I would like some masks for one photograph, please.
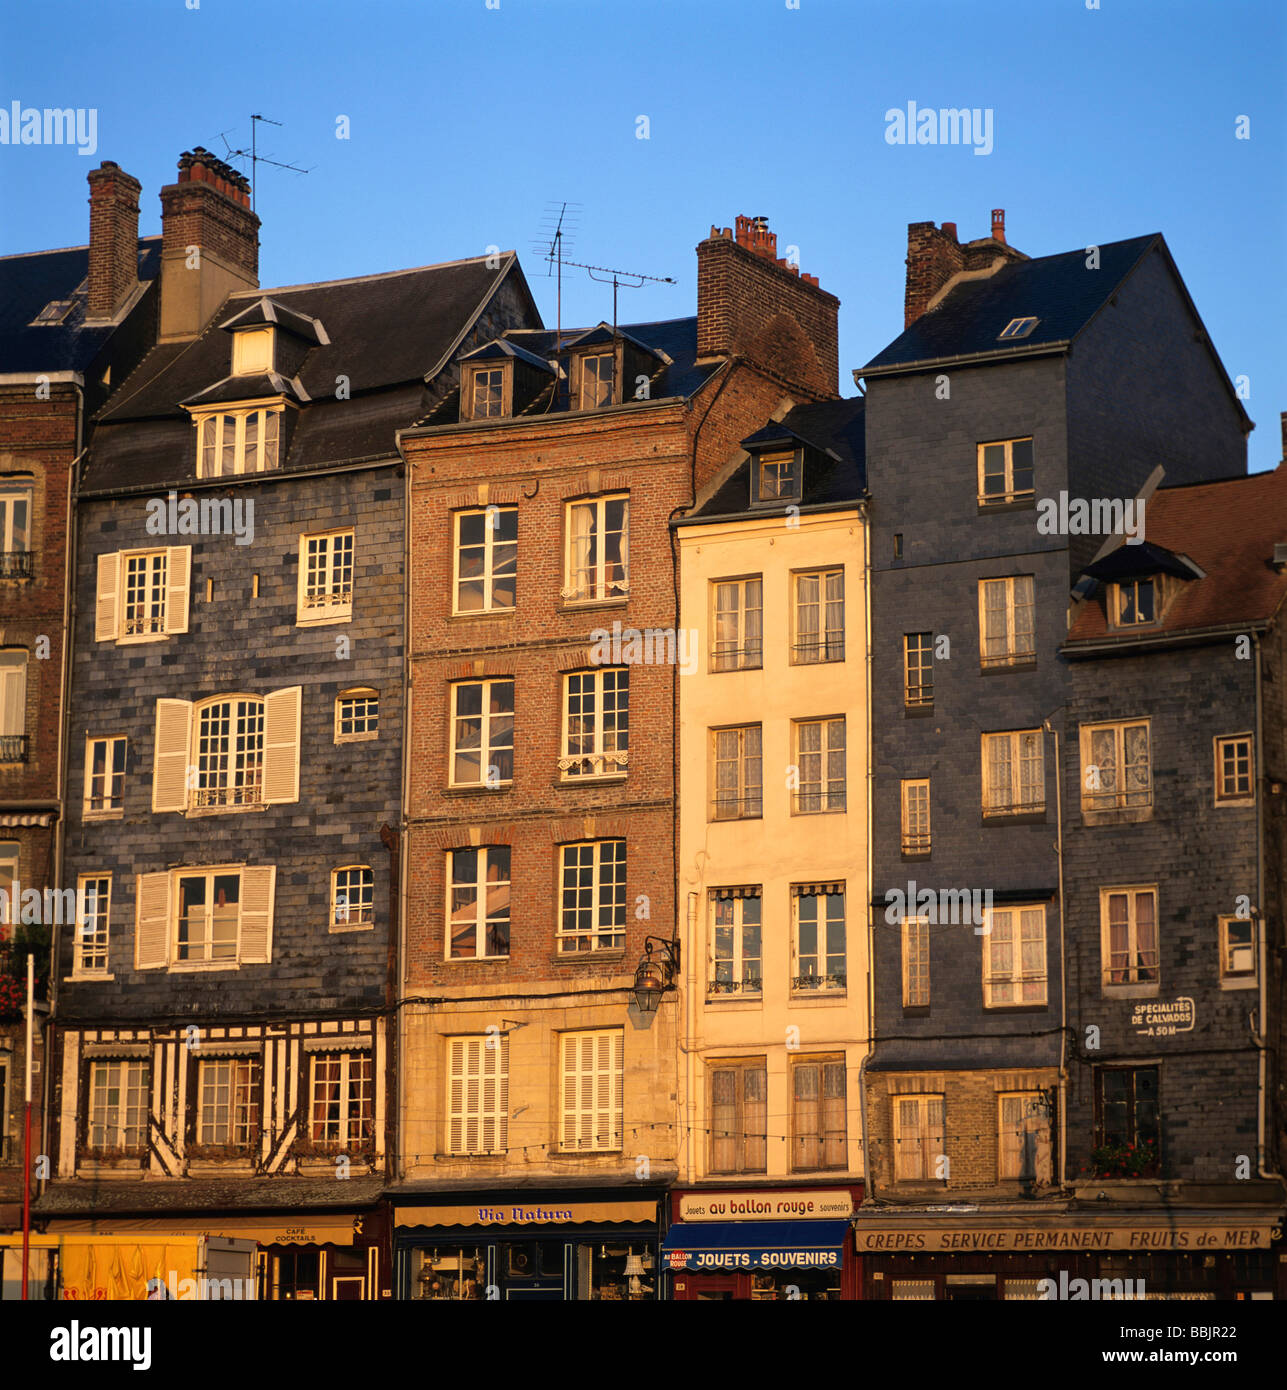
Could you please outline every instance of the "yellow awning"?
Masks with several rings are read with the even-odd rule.
[[[356,1214],[326,1215],[296,1220],[284,1217],[246,1215],[213,1217],[205,1221],[174,1221],[166,1218],[78,1219],[51,1220],[48,1226],[49,1234],[92,1233],[96,1238],[144,1234],[153,1235],[196,1236],[204,1235],[256,1240],[262,1246],[281,1244],[353,1244],[360,1217]]]

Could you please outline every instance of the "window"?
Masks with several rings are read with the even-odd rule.
[[[336,743],[368,740],[377,738],[379,727],[379,693],[372,689],[361,688],[343,692],[337,698],[335,704],[335,729],[334,734]]]
[[[710,894],[711,922],[711,950],[708,995],[736,994],[759,995],[762,987],[762,941],[760,888],[716,889]]]
[[[1234,916],[1221,916],[1219,920],[1220,977],[1224,981],[1251,984],[1257,983],[1257,947],[1256,924],[1253,919]]]
[[[628,592],[628,496],[616,495],[572,503],[567,507],[567,536],[566,581],[561,593],[563,598],[572,601],[598,601],[626,596]]]
[[[716,1173],[749,1173],[766,1171],[767,1131],[767,1070],[764,1058],[742,1062],[713,1064],[711,1070],[711,1172]]]
[[[73,976],[105,975],[108,968],[109,915],[111,888],[111,875],[81,875],[78,880],[78,911],[73,963]]]
[[[199,1063],[199,1113],[197,1139],[198,1145],[248,1149],[259,1135],[258,1065],[255,1059],[246,1057],[206,1060]]]
[[[1118,582],[1112,586],[1113,606],[1113,624],[1118,627],[1135,626],[1151,624],[1160,616],[1154,580],[1149,578]]]
[[[901,854],[923,856],[931,853],[930,798],[930,779],[904,779],[901,783]]]
[[[508,1035],[487,1035],[448,1038],[448,1057],[447,1152],[453,1155],[504,1154],[507,1146],[508,1096]]]
[[[0,900],[0,941],[7,940],[11,933],[8,929],[20,922],[19,904],[14,902],[15,883],[19,882],[20,844],[15,841],[0,841],[0,890],[4,896]]]
[[[581,356],[578,365],[578,410],[588,410],[613,404],[613,382],[614,356],[610,353]]]
[[[629,668],[601,668],[565,676],[565,727],[564,750],[558,764],[564,778],[593,777],[618,774],[624,771],[628,762],[628,736]]]
[[[904,634],[904,703],[907,708],[921,708],[933,706],[934,700],[933,653],[933,636],[928,632]]]
[[[29,555],[31,549],[33,484],[25,484],[6,479],[0,479],[0,578],[29,577],[31,573]]]
[[[902,957],[903,1009],[928,1008],[930,1003],[930,947],[929,922],[927,917],[905,917],[902,921]]]
[[[626,840],[604,840],[564,845],[561,852],[561,901],[557,948],[564,954],[623,949],[625,944],[626,904]]]
[[[261,699],[247,698],[213,700],[196,707],[196,781],[192,805],[198,808],[261,805],[263,793],[264,703]]]
[[[1149,722],[1143,720],[1097,725],[1082,725],[1080,731],[1081,751],[1083,771],[1081,801],[1083,811],[1111,810],[1149,807],[1152,803]]]
[[[943,1095],[897,1095],[892,1098],[894,1122],[895,1181],[933,1181],[940,1177],[940,1158],[944,1157],[945,1102]]]
[[[449,889],[449,917],[447,929],[447,959],[494,959],[508,957],[510,938],[510,878],[511,850],[508,845],[453,850],[448,855]]]
[[[798,772],[798,788],[795,799],[795,810],[800,813],[845,811],[846,807],[846,734],[844,717],[829,719],[796,721],[793,725],[795,740],[795,761]]]
[[[70,313],[76,301],[70,299],[50,301],[46,304],[32,321],[30,326],[54,326],[62,323]]]
[[[511,678],[474,682],[463,682],[452,686],[452,756],[450,784],[454,786],[480,786],[495,787],[512,782],[514,743],[514,682]]]
[[[795,594],[793,664],[807,664],[845,660],[845,610],[843,569],[831,569],[794,575]]]
[[[198,870],[179,870],[138,875],[136,885],[135,969],[164,969],[233,968],[245,964],[267,963],[270,958],[276,866],[223,866]]]
[[[1017,576],[1009,578],[985,580],[979,582],[981,650],[981,665],[986,668],[1035,662],[1034,597],[1033,576]]]
[[[1153,1166],[1155,1172],[1160,1139],[1159,1122],[1159,1069],[1155,1066],[1133,1068],[1095,1067],[1096,1138],[1097,1148],[1123,1150],[1132,1145],[1139,1149],[1151,1149],[1155,1156]],[[1136,1175],[1148,1176],[1147,1170]]]
[[[1101,945],[1103,965],[1103,982],[1106,986],[1121,985],[1156,985],[1160,978],[1157,915],[1157,892],[1155,887],[1101,889]]]
[[[756,485],[755,502],[768,503],[798,499],[800,495],[800,473],[798,453],[794,450],[760,454],[755,457],[753,466]]]
[[[104,1060],[90,1064],[90,1098],[87,1139],[91,1150],[99,1152],[143,1151],[147,1136],[148,1066],[147,1061]]]
[[[983,766],[983,808],[985,817],[1045,812],[1044,764],[1042,734],[1040,729],[982,735]]]
[[[624,1033],[621,1028],[565,1034],[561,1036],[562,1111],[560,1145],[564,1151],[619,1151],[623,1144]]]
[[[368,865],[351,865],[332,870],[330,930],[365,928],[374,926],[374,873]]]
[[[796,886],[793,890],[794,922],[794,966],[792,992],[842,991],[846,988],[845,897],[842,884]]]
[[[761,725],[754,725],[738,728],[713,730],[713,797],[712,820],[720,820],[761,817],[762,810]]]
[[[264,374],[273,371],[274,357],[274,331],[270,326],[233,332],[232,375]]]
[[[1252,765],[1252,735],[1248,734],[1217,738],[1215,742],[1215,767],[1216,803],[1250,802],[1254,800]]]
[[[284,406],[222,412],[198,417],[194,421],[198,431],[198,478],[226,477],[275,469],[280,465],[281,424]]]
[[[373,1141],[374,1133],[372,1056],[368,1053],[344,1053],[340,1054],[313,1054],[312,1059],[312,1100],[310,1139],[314,1145],[343,1149],[369,1147]]]
[[[979,444],[978,451],[979,492],[978,501],[980,506],[996,505],[1029,499],[1034,496],[1033,475],[1033,439],[1026,439]]]
[[[240,897],[240,874],[235,873],[184,875],[178,878],[178,911],[175,959],[180,962],[236,961]]]
[[[1039,321],[1036,317],[1029,316],[1011,319],[998,336],[998,340],[1011,340],[1024,338],[1030,335]]]
[[[1051,1152],[1051,1117],[1045,1097],[1038,1091],[998,1094],[998,1179],[1003,1180],[1027,1180],[1049,1185],[1052,1175]]]
[[[759,669],[762,665],[762,581],[760,577],[712,582],[714,640],[711,655],[711,670],[717,672],[745,669]]]
[[[466,418],[476,419],[501,417],[505,414],[504,389],[506,373],[503,366],[495,367],[480,367],[472,369],[468,390],[469,412]]]
[[[354,531],[346,530],[324,534],[302,535],[300,540],[297,624],[314,624],[348,620],[352,615],[354,563]]]
[[[27,758],[26,714],[28,652],[7,649],[0,652],[0,762],[24,762]]]
[[[516,603],[517,535],[518,507],[490,506],[484,509],[456,512],[455,517],[455,542],[454,611],[458,614],[512,610]]]
[[[86,744],[84,811],[85,816],[121,811],[123,807],[123,793],[126,763],[127,739],[123,735],[106,738],[88,738]]]
[[[846,1112],[846,1072],[844,1058],[801,1058],[791,1065],[792,1095],[791,1167],[793,1171],[844,1169],[848,1167]]]
[[[191,546],[151,551],[125,551],[100,555],[97,560],[95,641],[137,642],[154,640],[188,631],[189,585]]]
[[[985,1008],[1028,1005],[1044,1005],[1047,1001],[1046,913],[1043,905],[990,909],[983,937],[983,1000]]]

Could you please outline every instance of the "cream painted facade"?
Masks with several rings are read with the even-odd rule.
[[[736,519],[677,527],[681,568],[681,622],[703,634],[698,672],[680,679],[681,810],[679,887],[684,943],[680,1004],[683,1033],[679,1080],[682,1112],[681,1183],[720,1178],[711,1164],[711,1062],[740,1058],[765,1058],[767,1074],[766,1177],[808,1176],[855,1180],[863,1174],[859,1070],[868,1042],[868,858],[867,525],[859,506],[854,505],[792,517],[743,515]],[[792,1064],[806,1058],[841,1058],[845,1064],[847,1168],[792,1168]],[[844,990],[792,990],[796,969],[792,888],[805,883],[845,884],[846,983]],[[762,988],[760,997],[712,996],[713,889],[758,886],[761,894]],[[803,814],[795,812],[790,770],[798,765],[792,731],[795,720],[841,717],[845,720],[846,810]],[[799,572],[844,566],[844,660],[792,664],[794,576]],[[762,729],[762,816],[754,819],[713,820],[713,729],[759,723]],[[714,581],[762,577],[762,668],[712,671]]]

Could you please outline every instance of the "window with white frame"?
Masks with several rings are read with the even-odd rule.
[[[89,1108],[86,1137],[90,1149],[97,1152],[142,1152],[147,1138],[148,1063],[143,1060],[101,1060],[90,1063]]]
[[[712,730],[712,820],[725,820],[760,817],[762,813],[762,784],[761,725]]]
[[[259,1133],[258,1061],[250,1057],[227,1057],[202,1060],[199,1064],[199,1104],[197,1139],[198,1145],[246,1149],[253,1144]]]
[[[191,546],[178,546],[155,550],[108,552],[97,556],[95,611],[95,640],[128,643],[154,641],[188,631]]]
[[[568,844],[561,847],[561,880],[558,949],[564,954],[623,949],[625,944],[626,910],[626,842],[623,838]]]
[[[196,773],[192,804],[196,808],[251,806],[261,804],[263,796],[264,700],[252,697],[220,698],[195,705],[194,713]]]
[[[933,661],[933,637],[931,632],[904,633],[904,703],[907,708],[920,708],[932,706],[934,702]]]
[[[940,1159],[945,1157],[945,1099],[943,1095],[896,1095],[892,1097],[894,1141],[895,1181],[933,1181],[941,1177]]]
[[[565,675],[564,747],[558,765],[564,778],[580,778],[612,775],[624,772],[628,763],[629,719],[629,668],[597,667],[590,670]]]
[[[845,811],[846,807],[846,737],[845,718],[793,721],[795,764],[798,774],[798,785],[794,800],[794,811],[802,814]]]
[[[904,917],[901,922],[902,968],[902,996],[904,1009],[928,1008],[930,1003],[930,945],[929,922],[928,917]]]
[[[1041,730],[1024,730],[984,734],[982,738],[983,770],[983,808],[985,816],[1043,813],[1045,806],[1044,753]]]
[[[1253,918],[1229,915],[1219,917],[1220,976],[1222,981],[1253,986],[1257,981],[1257,925]]]
[[[124,555],[124,636],[154,635],[164,631],[167,565],[167,552],[157,552]]]
[[[126,767],[127,739],[124,735],[104,738],[87,737],[83,812],[86,817],[122,811],[123,807],[123,792]]]
[[[459,614],[512,610],[516,603],[517,537],[518,510],[516,506],[489,506],[455,513],[455,540],[454,611]]]
[[[1036,657],[1034,611],[1034,576],[1006,577],[979,581],[980,660],[983,668],[1032,663]]]
[[[614,353],[584,355],[578,362],[578,409],[585,410],[600,408],[613,403]]]
[[[314,1145],[344,1149],[370,1147],[374,1138],[373,1063],[369,1051],[314,1055],[311,1059],[312,1067],[310,1138]]]
[[[135,969],[227,969],[270,961],[276,866],[227,865],[198,869],[184,869],[137,875],[135,897]]]
[[[983,999],[985,1008],[1044,1005],[1047,1001],[1046,911],[1043,905],[1032,905],[989,909],[983,939]]]
[[[755,481],[755,495],[753,500],[760,503],[784,502],[799,499],[801,490],[801,476],[799,452],[794,449],[760,453],[753,461],[753,474]]]
[[[376,690],[368,688],[357,688],[340,693],[335,702],[335,725],[334,734],[336,743],[369,740],[377,738],[379,729],[379,695]]]
[[[108,957],[111,874],[80,875],[78,880],[77,915],[73,962],[73,976],[105,975],[108,968]]]
[[[711,581],[714,639],[711,652],[711,671],[718,672],[760,668],[762,664],[762,579],[758,576],[744,579]]]
[[[981,444],[977,448],[978,462],[979,506],[989,506],[1031,499],[1034,495],[1033,468],[1033,439],[1029,437]]]
[[[453,960],[506,958],[509,954],[511,898],[511,848],[507,846],[488,846],[453,850],[448,853],[448,899],[447,958]]]
[[[628,594],[628,533],[629,503],[627,495],[621,494],[568,503],[566,511],[567,554],[562,598],[571,601],[596,601],[624,597]]]
[[[794,638],[792,646],[792,664],[808,664],[843,661],[845,657],[845,609],[844,572],[842,568],[835,568],[794,574]]]
[[[1051,1117],[1048,1103],[1040,1091],[998,1093],[998,1179],[1003,1180],[1028,1180],[1049,1185],[1052,1175]]]
[[[930,778],[917,779],[902,779],[901,784],[901,831],[900,835],[901,851],[902,855],[929,855],[932,848],[930,812]]]
[[[28,654],[25,650],[0,650],[0,762],[12,762],[25,761],[27,756],[26,721]]]
[[[1148,719],[1080,726],[1082,769],[1081,805],[1083,811],[1093,811],[1144,808],[1152,805],[1150,734]]]
[[[1101,943],[1104,986],[1156,985],[1160,977],[1156,886],[1111,888],[1101,889]]]
[[[845,1058],[835,1057],[793,1059],[791,1063],[792,1101],[791,1130],[791,1171],[816,1171],[848,1168]]]
[[[194,418],[198,433],[198,478],[226,477],[277,469],[281,461],[281,424],[285,407],[278,405],[224,411]]]
[[[0,479],[0,578],[31,577],[30,557],[32,532],[32,504],[34,484],[21,482],[13,479]]]
[[[448,1038],[447,1099],[447,1152],[452,1155],[504,1154],[507,1148],[508,1120],[508,1035],[461,1036]]]
[[[792,890],[793,912],[793,958],[792,991],[796,993],[845,991],[847,976],[845,925],[845,892],[842,884],[796,885]]]
[[[512,782],[514,750],[514,702],[515,684],[512,678],[457,682],[452,688],[452,712],[451,785],[497,787]]]
[[[767,1068],[765,1059],[761,1057],[711,1063],[711,1131],[710,1172],[715,1173],[746,1173],[765,1172],[767,1168]]]
[[[190,874],[180,875],[177,882],[178,904],[175,961],[211,963],[218,961],[235,962],[237,958],[241,882],[239,872]]]
[[[15,885],[19,883],[20,844],[16,841],[0,841],[0,895],[0,937],[0,941],[8,939],[11,934],[11,928],[21,922],[20,905],[13,901]]]
[[[333,869],[331,877],[331,903],[330,922],[331,930],[371,928],[374,924],[374,873],[369,865],[348,865]]]
[[[710,972],[707,989],[708,995],[760,995],[762,987],[762,908],[760,887],[740,889],[715,889],[710,892],[711,928]]]
[[[1215,782],[1217,803],[1249,803],[1253,801],[1253,735],[1248,733],[1234,736],[1219,737],[1215,741]]]
[[[572,1152],[621,1150],[623,1141],[624,1055],[624,1029],[606,1029],[562,1034],[560,1039],[562,1088],[560,1148]]]
[[[505,369],[503,365],[492,367],[475,367],[470,370],[469,395],[469,419],[497,418],[504,415],[504,403]]]
[[[301,535],[299,545],[299,581],[297,624],[314,624],[348,620],[352,615],[354,572],[354,532],[349,529],[322,534]]]

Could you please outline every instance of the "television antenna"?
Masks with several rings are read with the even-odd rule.
[[[574,241],[583,207],[580,203],[557,200],[547,204],[542,220],[541,237],[533,243],[535,250],[542,253],[549,267],[547,276],[556,275],[556,351],[561,342],[561,292],[564,246]]]
[[[678,283],[673,277],[661,277],[612,268],[567,261],[562,263],[569,266],[585,269],[590,279],[598,283],[611,283],[613,287],[613,337],[617,336],[618,302],[618,288],[641,288],[645,282],[672,284]]]
[[[252,168],[250,177],[251,185],[251,210],[255,210],[255,197],[257,166],[260,162],[300,174],[306,174],[312,171],[292,164],[284,163],[257,154],[257,127],[259,123],[270,124],[281,128],[284,124],[258,114],[252,114],[250,118],[252,125],[252,141],[250,149],[232,149],[226,138],[227,132],[221,132],[219,137],[225,144],[228,159],[250,159]]]

